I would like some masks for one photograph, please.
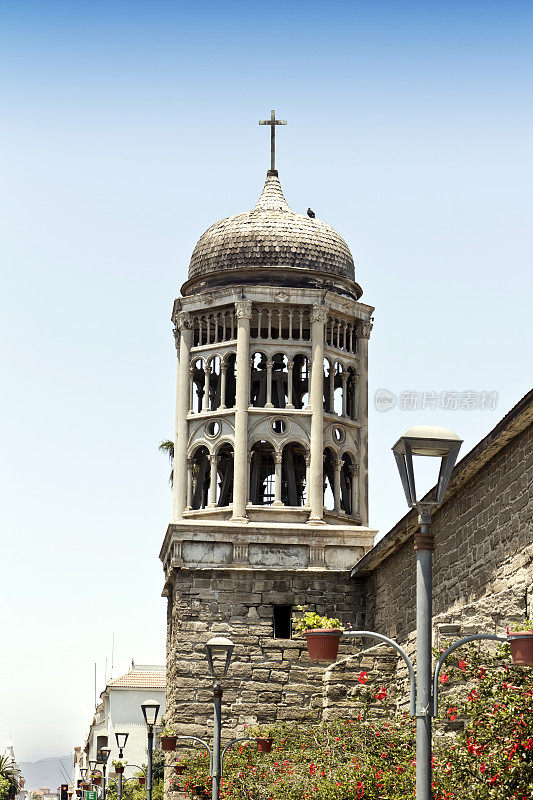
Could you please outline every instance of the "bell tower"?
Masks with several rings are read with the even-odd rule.
[[[191,257],[188,278],[173,309],[177,355],[177,398],[172,518],[161,551],[169,600],[169,659],[177,625],[183,634],[187,619],[210,633],[245,634],[247,621],[259,619],[265,636],[275,637],[275,610],[249,581],[283,579],[285,607],[310,599],[293,587],[293,580],[320,576],[332,585],[349,579],[349,571],[373,544],[375,531],[368,526],[367,438],[368,434],[367,366],[372,307],[359,301],[363,291],[355,280],[354,263],[348,247],[337,231],[310,212],[299,215],[287,204],[275,165],[275,126],[281,123],[272,111],[271,126],[271,165],[260,197],[253,209],[216,222],[200,238]],[[196,617],[187,602],[195,580],[213,589],[204,607],[200,589]],[[335,612],[335,590],[322,600],[324,611]],[[239,606],[244,616],[232,619],[232,608]],[[222,584],[225,603],[222,611],[218,605]]]

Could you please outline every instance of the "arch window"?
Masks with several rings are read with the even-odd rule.
[[[208,389],[209,395],[208,400],[209,410],[217,410],[221,404],[221,367],[222,363],[220,358],[217,354],[210,359],[208,368],[209,372],[208,381]]]
[[[270,401],[275,408],[285,408],[288,403],[288,357],[282,353],[276,353],[273,357],[272,361],[271,384],[271,399]],[[267,406],[269,401],[268,394],[268,384],[267,387]]]
[[[293,360],[291,386],[292,384],[292,403],[296,409],[302,409],[308,407],[310,402],[309,393],[309,382],[310,378],[309,371],[309,360],[304,354],[297,354]]]
[[[276,472],[274,447],[268,442],[263,440],[254,444],[251,451],[250,472],[250,498],[252,503],[256,505],[272,505],[275,499],[275,472]]]
[[[202,412],[204,405],[204,401],[206,382],[206,373],[204,360],[200,357],[192,361],[190,369],[190,410],[196,413]]]
[[[235,406],[236,396],[236,355],[232,353],[225,358],[221,368],[222,372],[221,383],[221,395],[224,399],[223,407],[228,408],[232,408]]]
[[[347,372],[346,389],[346,397],[344,405],[344,415],[353,420],[358,420],[358,375],[353,367],[349,367]]]
[[[204,446],[200,446],[194,453],[188,465],[189,469],[188,506],[194,510],[206,508],[208,504],[208,497],[210,481],[210,463],[208,449]]]
[[[323,462],[324,506],[327,510],[334,510],[335,503],[334,492],[334,475],[335,457],[333,452],[329,447],[324,450]]]
[[[306,504],[307,472],[307,462],[306,460],[307,452],[304,446],[298,443],[289,443],[284,448],[282,454],[281,491],[281,500],[284,505],[293,506],[302,506]]]
[[[219,449],[216,456],[217,485],[216,490],[216,506],[227,506],[232,503],[233,499],[234,454],[233,447],[229,444],[224,444]]]
[[[265,354],[258,352],[253,355],[251,361],[250,401],[252,406],[257,407],[265,407],[267,400],[267,358]]]

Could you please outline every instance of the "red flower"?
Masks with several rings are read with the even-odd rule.
[[[381,687],[377,694],[373,696],[375,699],[382,700],[386,698],[387,694],[386,688],[385,687]]]
[[[359,683],[364,684],[368,681],[368,673],[365,671],[361,671],[358,677],[358,679]]]
[[[462,670],[463,670],[468,666],[468,662],[464,661],[465,660],[460,660],[458,664],[459,668]]]
[[[458,716],[456,712],[458,708],[454,707],[450,707],[447,712],[447,716],[449,717],[450,721],[454,721],[457,717]]]
[[[440,683],[442,684],[446,683],[449,679],[449,675],[442,673],[439,679]]]

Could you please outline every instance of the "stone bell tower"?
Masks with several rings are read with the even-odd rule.
[[[285,199],[274,161],[274,113],[271,120],[272,160],[260,198],[252,210],[216,222],[201,236],[192,254],[188,278],[173,311],[178,362],[173,502],[173,515],[160,554],[166,575],[165,592],[168,598],[169,714],[185,673],[203,675],[202,654],[190,653],[191,662],[182,674],[175,668],[175,638],[194,647],[222,630],[236,641],[259,630],[266,639],[290,638],[290,608],[297,603],[312,603],[319,611],[344,613],[354,619],[344,601],[349,593],[349,571],[372,545],[375,531],[368,527],[367,424],[367,351],[373,308],[359,301],[362,291],[355,279],[353,258],[342,236],[312,213],[300,214],[292,210]],[[307,593],[303,586],[320,578],[320,590]]]

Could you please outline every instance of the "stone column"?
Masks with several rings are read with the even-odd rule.
[[[334,513],[340,513],[341,509],[341,472],[343,465],[343,459],[336,459],[334,463],[334,483],[333,490],[334,496]]]
[[[335,415],[335,399],[334,395],[335,385],[335,374],[336,370],[335,366],[335,362],[333,361],[329,368],[329,387],[330,409],[330,413]]]
[[[189,380],[190,376],[189,367],[190,354],[193,338],[193,317],[187,313],[181,312],[177,315],[176,326],[180,333],[180,345],[178,363],[177,386],[176,421],[175,429],[176,433],[173,475],[173,521],[175,522],[181,519],[187,504],[187,460],[188,426],[187,417],[189,410]]]
[[[265,408],[273,408],[272,399],[272,374],[273,360],[268,356],[266,363],[267,372],[267,376],[266,381],[267,381],[266,390],[266,399]]]
[[[287,382],[287,409],[293,409],[294,407],[292,400],[293,394],[293,373],[294,361],[290,360],[287,366],[287,375],[288,373]]]
[[[356,371],[353,376],[353,418],[355,422],[359,420],[360,409],[359,396],[360,374]]]
[[[283,505],[281,499],[282,470],[282,453],[278,452],[274,453],[275,465],[275,496],[274,501],[272,505],[279,506]]]
[[[209,398],[209,391],[210,383],[211,367],[207,365],[207,362],[204,362],[204,386],[203,409],[205,411],[209,411],[209,405],[210,407]]]
[[[194,369],[192,365],[189,368],[189,389],[188,393],[189,401],[189,405],[188,407],[190,411],[194,411],[194,396],[195,386],[193,378],[194,373]]]
[[[210,462],[210,473],[209,496],[209,500],[208,505],[211,507],[216,507],[217,474],[217,462],[218,458],[216,454],[212,454],[209,456]]]
[[[351,481],[351,514],[355,515],[359,514],[359,510],[358,506],[359,502],[359,493],[358,489],[359,473],[359,465],[352,465],[350,469]]]
[[[219,407],[221,410],[226,408],[225,403],[226,383],[227,365],[224,361],[221,364],[221,376],[220,380],[221,382],[220,387],[221,385],[220,394],[220,405]]]
[[[343,371],[342,376],[342,416],[346,418],[347,412],[347,395],[348,373]]]
[[[307,453],[305,457],[306,469],[306,506],[310,505],[310,465],[310,453]]]
[[[189,511],[192,506],[192,499],[193,477],[193,459],[189,458],[186,462],[187,468],[187,491],[186,506]]]
[[[356,395],[358,399],[356,405],[358,412],[357,418],[361,426],[359,431],[360,439],[360,461],[359,466],[360,470],[359,483],[360,490],[359,497],[359,511],[363,525],[368,525],[368,516],[369,512],[368,505],[368,341],[373,326],[370,321],[362,321],[357,325],[359,364],[359,386]]]
[[[247,522],[246,516],[248,447],[247,442],[248,411],[250,390],[249,346],[250,321],[252,310],[252,303],[248,301],[236,301],[235,305],[237,321],[236,390],[235,417],[234,485],[233,490],[233,520]]]
[[[324,327],[328,317],[328,310],[325,306],[313,305],[310,313],[311,325],[312,366],[310,397],[311,412],[310,461],[310,478],[309,493],[311,512],[308,522],[312,524],[324,524],[323,515],[323,398]]]

